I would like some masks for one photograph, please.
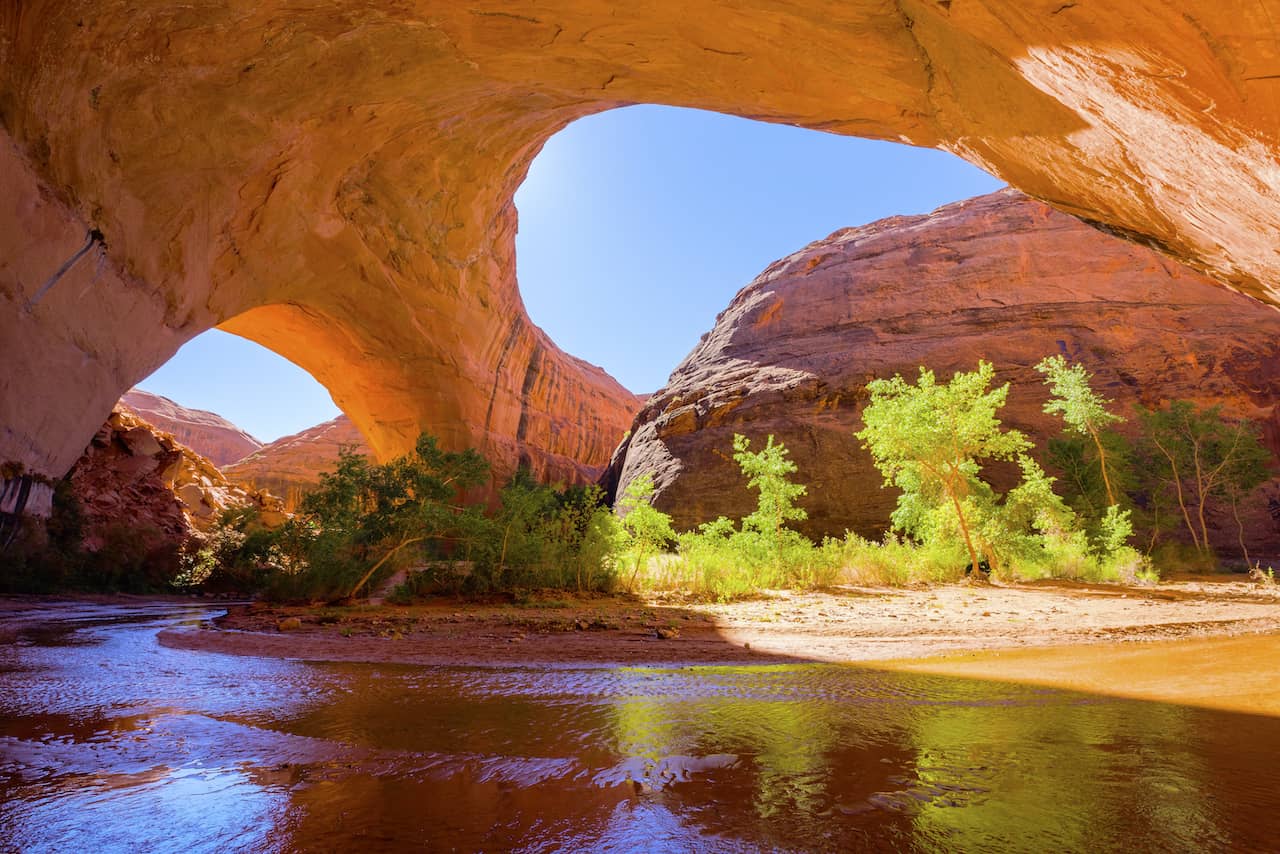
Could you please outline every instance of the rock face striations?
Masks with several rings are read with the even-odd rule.
[[[812,0],[802,3],[725,2],[616,4],[589,0],[439,2],[435,0],[181,4],[151,0],[9,0],[0,10],[0,462],[45,477],[65,474],[118,396],[205,328],[220,326],[274,349],[314,374],[382,457],[406,450],[427,429],[451,446],[475,445],[509,469],[525,458],[542,472],[601,464],[633,413],[634,399],[608,377],[560,352],[528,319],[515,286],[513,194],[545,140],[574,119],[628,103],[665,103],[953,151],[1053,205],[1207,270],[1216,280],[1274,301],[1280,290],[1280,161],[1280,33],[1267,3],[992,0]]]
[[[235,462],[264,447],[260,441],[223,417],[212,412],[184,407],[165,397],[135,388],[126,393],[119,402],[159,429],[172,435],[177,441],[221,467]]]
[[[85,548],[96,552],[116,538],[126,537],[146,552],[166,551],[171,555],[189,539],[211,529],[224,509],[235,507],[255,507],[262,522],[272,528],[285,520],[281,501],[273,496],[232,483],[208,460],[128,410],[118,407],[99,429],[67,477],[82,516]]]
[[[897,372],[912,380],[923,363],[943,378],[988,359],[1011,388],[1003,419],[1042,442],[1060,431],[1060,421],[1040,411],[1047,395],[1034,365],[1045,355],[1061,353],[1096,373],[1095,387],[1125,412],[1138,402],[1152,408],[1173,397],[1224,405],[1229,415],[1264,421],[1272,451],[1280,449],[1280,313],[1228,290],[1154,252],[1111,237],[1014,191],[1003,191],[912,217],[897,217],[837,232],[772,265],[737,295],[709,332],[641,411],[609,474],[624,485],[643,471],[655,475],[658,504],[686,528],[723,514],[737,519],[755,506],[730,455],[733,433],[785,441],[809,490],[807,534],[840,536],[847,529],[871,536],[884,529],[895,500],[855,438],[868,380]],[[1258,542],[1278,543],[1276,524],[1265,512],[1249,526]],[[1233,543],[1234,526],[1223,541]]]
[[[290,509],[296,508],[302,492],[318,483],[320,473],[334,470],[341,448],[346,447],[358,453],[370,454],[369,446],[348,417],[339,417],[270,443],[232,465],[222,468],[228,478],[283,497]]]

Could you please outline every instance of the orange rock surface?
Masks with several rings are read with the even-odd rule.
[[[94,552],[118,538],[148,552],[166,552],[166,561],[175,562],[176,549],[192,537],[199,537],[212,528],[223,510],[236,507],[255,507],[262,522],[273,527],[285,521],[282,503],[277,497],[230,482],[210,461],[177,441],[174,436],[150,424],[125,408],[116,408],[99,429],[67,477],[83,519],[85,548]]]
[[[785,443],[809,492],[800,502],[810,520],[797,526],[816,538],[852,531],[879,538],[896,500],[856,438],[868,380],[900,373],[913,381],[924,364],[944,380],[984,358],[996,367],[997,383],[1011,383],[1003,421],[1026,432],[1041,448],[1062,430],[1060,418],[1042,413],[1048,393],[1034,365],[1045,356],[1060,353],[1094,373],[1094,389],[1115,401],[1114,410],[1132,418],[1135,403],[1156,409],[1172,398],[1222,405],[1227,416],[1259,421],[1273,453],[1280,451],[1280,314],[1146,248],[1110,237],[1011,189],[937,209],[927,216],[897,217],[838,232],[772,264],[733,298],[712,329],[643,408],[610,473],[623,486],[640,473],[651,473],[658,488],[654,504],[672,514],[679,530],[722,516],[741,518],[756,504],[731,456],[735,432],[762,442],[768,433]],[[1280,483],[1246,503],[1249,549],[1280,555]],[[1212,536],[1225,555],[1239,552],[1234,519],[1212,518]]]
[[[217,466],[223,467],[247,456],[264,446],[261,442],[223,417],[212,412],[184,407],[163,396],[135,388],[129,390],[119,402],[159,429],[171,434],[177,441],[201,455]]]
[[[783,5],[756,2],[648,3],[377,0],[307,4],[268,0],[180,5],[154,0],[13,0],[0,6],[0,296],[0,459],[55,477],[67,470],[116,398],[200,331],[216,325],[258,341],[304,367],[325,385],[381,457],[405,450],[424,428],[453,446],[474,443],[508,469],[525,459],[544,472],[603,462],[636,403],[606,375],[561,353],[526,317],[515,283],[513,194],[545,139],[578,117],[634,102],[674,104],[953,151],[1053,205],[1201,267],[1221,282],[1275,302],[1280,291],[1280,160],[1280,8],[1203,0],[1016,0],[819,0]]]
[[[348,417],[339,417],[267,444],[234,464],[223,467],[223,473],[230,479],[283,497],[290,508],[296,508],[301,493],[318,482],[320,473],[334,470],[341,448],[346,447],[358,453],[370,454],[369,446]]]

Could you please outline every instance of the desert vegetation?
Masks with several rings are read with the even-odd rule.
[[[1051,476],[1037,459],[1034,444],[1020,431],[1005,428],[999,419],[1009,386],[993,387],[994,367],[986,362],[943,383],[925,366],[914,383],[899,376],[871,381],[859,439],[899,498],[882,541],[870,541],[851,532],[816,544],[785,526],[805,516],[795,502],[805,493],[783,445],[769,436],[763,449],[752,453],[748,438],[735,435],[733,450],[749,489],[758,491],[758,509],[737,523],[721,518],[675,537],[674,550],[653,557],[651,544],[630,553],[632,561],[647,560],[647,572],[632,574],[632,587],[681,588],[725,600],[764,588],[820,586],[839,582],[884,585],[954,581],[969,575],[1020,581],[1059,577],[1091,581],[1155,582],[1162,567],[1208,569],[1216,566],[1203,510],[1207,505],[1231,511],[1247,561],[1239,509],[1268,476],[1270,458],[1252,423],[1227,420],[1217,406],[1204,409],[1176,400],[1160,411],[1139,411],[1140,434],[1134,440],[1114,430],[1125,419],[1094,389],[1086,369],[1055,355],[1038,363],[1048,391],[1044,412],[1062,417],[1062,434],[1049,440],[1045,463],[1062,476]],[[984,474],[992,462],[1015,466],[1020,479],[1001,495]],[[645,504],[653,484],[637,479],[619,506],[623,514]],[[667,522],[650,507],[644,510],[647,526],[654,529]],[[1192,544],[1190,556],[1173,535],[1183,526]],[[1136,524],[1145,533],[1139,545]]]
[[[85,549],[74,495],[60,488],[53,517],[40,536],[8,551],[10,589],[118,589],[259,593],[280,601],[334,602],[363,596],[403,569],[404,581],[391,594],[395,602],[435,593],[516,595],[538,589],[596,592],[669,590],[724,601],[775,588],[813,588],[836,584],[897,585],[955,581],[965,577],[1025,580],[1058,577],[1095,581],[1153,582],[1164,567],[1211,569],[1218,564],[1209,540],[1209,517],[1233,518],[1244,559],[1249,560],[1241,511],[1268,476],[1271,459],[1252,424],[1182,400],[1135,413],[1136,434],[1116,430],[1125,419],[1092,388],[1088,371],[1055,355],[1037,364],[1046,385],[1045,413],[1061,416],[1062,428],[1041,453],[1027,436],[1000,421],[1009,385],[994,385],[995,368],[986,361],[943,382],[924,366],[912,382],[899,375],[871,381],[857,438],[898,498],[883,538],[875,542],[852,532],[815,543],[790,526],[805,519],[803,476],[780,441],[735,435],[730,450],[756,508],[739,520],[722,517],[680,533],[653,503],[655,484],[650,474],[633,478],[610,509],[599,486],[548,487],[520,469],[489,504],[473,499],[490,479],[490,465],[476,450],[446,451],[424,433],[412,453],[380,465],[348,449],[285,525],[268,528],[252,508],[227,510],[214,531],[177,554],[150,549],[145,531],[117,530],[94,550]],[[993,486],[988,472],[999,465],[1017,481],[1003,493]]]

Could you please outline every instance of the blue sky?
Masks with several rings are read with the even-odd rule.
[[[637,105],[582,119],[549,140],[515,198],[520,217],[516,260],[522,294],[531,317],[566,351],[604,367],[634,392],[658,389],[734,295],[772,261],[836,230],[897,214],[925,213],[939,205],[995,190],[1003,183],[953,156],[938,151],[838,136],[687,109]],[[336,416],[337,412],[326,392],[297,367],[245,340],[213,330],[188,343],[171,361],[139,385],[185,405],[216,411],[266,442]]]

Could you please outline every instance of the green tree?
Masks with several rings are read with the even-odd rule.
[[[1267,478],[1271,455],[1262,444],[1254,425],[1247,421],[1229,421],[1222,416],[1220,404],[1201,409],[1186,400],[1174,400],[1163,410],[1139,410],[1148,465],[1144,467],[1153,489],[1163,489],[1172,493],[1195,548],[1203,555],[1211,555],[1206,512],[1215,500],[1230,505],[1236,521],[1242,550],[1248,560],[1238,509],[1240,501]]]
[[[627,545],[634,554],[635,560],[630,586],[633,590],[641,566],[649,557],[658,552],[676,537],[671,524],[671,517],[653,507],[652,500],[655,489],[652,474],[646,473],[634,478],[629,482],[618,502],[618,512],[627,540]]]
[[[327,551],[339,553],[338,564],[371,564],[346,595],[354,597],[369,579],[391,559],[409,547],[424,541],[449,539],[458,530],[461,516],[478,515],[478,509],[462,506],[461,493],[486,482],[489,464],[473,449],[452,453],[441,449],[435,437],[423,433],[412,453],[378,466],[344,448],[335,472],[322,474],[319,486],[302,500],[301,511],[315,522],[319,532],[317,542]]]
[[[734,459],[739,465],[742,472],[748,479],[747,487],[758,491],[757,510],[742,519],[742,530],[756,532],[779,560],[786,540],[786,522],[807,519],[807,511],[795,505],[795,501],[806,493],[806,486],[789,482],[788,476],[798,471],[795,463],[787,458],[787,450],[781,442],[775,444],[773,435],[768,436],[766,446],[757,452],[750,451],[750,439],[740,434],[733,436]]]
[[[1105,492],[1108,506],[1119,505],[1118,489],[1113,485],[1117,478],[1114,470],[1119,460],[1108,457],[1108,442],[1104,438],[1110,425],[1123,422],[1123,418],[1109,411],[1106,407],[1113,402],[1092,391],[1090,382],[1092,375],[1080,364],[1069,364],[1060,354],[1040,360],[1035,369],[1043,374],[1053,396],[1043,407],[1044,413],[1061,415],[1068,431],[1089,439],[1097,455],[1097,463]]]
[[[509,561],[518,565],[528,565],[542,561],[551,533],[549,529],[559,508],[556,490],[536,482],[528,468],[520,467],[500,494],[500,508],[494,521],[501,532],[498,543],[492,582],[500,587]]]
[[[985,460],[1012,460],[1031,446],[1020,431],[1003,429],[997,414],[1007,400],[1008,384],[990,389],[995,370],[989,362],[980,361],[976,372],[957,372],[947,384],[938,384],[932,371],[921,366],[917,382],[913,385],[897,375],[890,379],[877,379],[868,384],[870,400],[863,413],[864,429],[856,433],[884,476],[886,485],[897,485],[903,492],[898,508],[909,512],[894,515],[896,527],[909,515],[918,519],[941,503],[950,507],[969,555],[972,570],[978,571],[979,557],[970,516],[976,511],[970,497],[991,491],[980,478],[980,465]]]

